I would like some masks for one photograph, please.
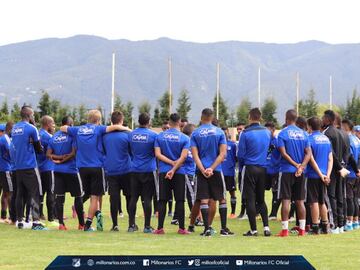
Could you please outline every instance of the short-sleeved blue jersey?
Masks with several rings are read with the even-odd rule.
[[[0,171],[5,172],[11,171],[11,166],[10,149],[10,145],[11,141],[8,135],[6,134],[4,134],[4,135],[0,137]]]
[[[130,132],[122,131],[114,131],[116,132],[109,133],[103,136],[103,143],[105,151],[105,156],[104,165],[105,171],[107,175],[122,175],[130,172],[131,168],[130,144],[129,135]]]
[[[57,131],[54,135],[49,142],[49,144],[48,148],[52,150],[53,154],[61,156],[62,155],[70,154],[71,153],[73,148],[75,148],[75,141],[74,137],[73,137],[68,134],[61,131]],[[55,163],[54,166],[53,170],[56,172],[65,173],[77,173],[78,171],[77,167],[76,166],[76,159],[74,158],[64,163],[59,164]]]
[[[222,164],[222,169],[224,177],[225,176],[235,176],[236,163],[237,159],[236,155],[237,151],[237,146],[235,142],[228,140],[227,143],[227,154]]]
[[[76,141],[76,145],[77,149],[76,158],[77,168],[96,168],[103,167],[104,153],[102,143],[102,137],[106,132],[106,126],[100,125],[91,124],[87,124],[82,126],[76,127],[69,127],[67,133],[74,137]]]
[[[192,148],[196,147],[198,149],[199,157],[202,163],[205,168],[209,168],[215,161],[219,154],[219,149],[220,145],[225,145],[227,144],[225,135],[223,131],[219,128],[211,124],[204,124],[199,127],[192,133],[191,140],[191,146]],[[222,168],[221,164],[214,170],[217,171],[222,172]]]
[[[153,172],[156,171],[156,161],[154,149],[155,142],[157,135],[156,133],[149,129],[144,127],[140,127],[129,133],[130,147],[132,155],[132,167],[131,171],[137,173]]]
[[[278,148],[284,147],[287,153],[293,160],[299,164],[303,162],[305,155],[305,149],[310,147],[308,136],[303,130],[294,125],[289,125],[280,132],[278,136]],[[295,173],[298,169],[292,165],[282,157],[280,163],[280,172],[289,173]]]
[[[32,169],[37,167],[37,162],[36,157],[35,150],[33,146],[33,142],[37,142],[40,140],[38,131],[35,126],[25,121],[20,121],[14,125],[11,133],[12,141],[14,148],[14,162],[17,170]]]
[[[37,157],[38,167],[40,172],[51,171],[53,170],[54,166],[53,162],[46,157],[46,152],[48,148],[49,141],[51,140],[52,136],[52,135],[45,130],[44,129],[40,129],[39,133],[41,144],[43,147],[43,152],[37,155]]]
[[[162,154],[171,160],[174,161],[180,158],[182,151],[185,149],[189,150],[190,146],[190,142],[189,137],[182,133],[178,129],[172,128],[168,130],[160,133],[157,137],[155,143],[155,147],[160,148]],[[171,165],[161,161],[159,161],[159,173],[166,173],[172,169]],[[183,164],[175,173],[181,174],[185,174],[185,170]]]
[[[280,167],[281,155],[277,147],[277,136],[271,139],[270,147],[268,152],[266,170],[267,168],[267,174],[269,174],[271,175],[279,173]]]
[[[309,140],[311,147],[313,156],[322,174],[325,175],[327,174],[329,155],[332,151],[332,148],[331,143],[327,136],[326,136],[319,131],[316,131],[309,135]],[[311,165],[309,164],[307,167],[307,171],[306,173],[307,177],[312,179],[316,179],[320,178]]]

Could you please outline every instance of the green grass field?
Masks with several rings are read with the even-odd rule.
[[[141,232],[130,234],[126,232],[127,226],[127,216],[119,219],[121,232],[117,233],[109,232],[111,226],[108,199],[107,195],[104,199],[105,227],[105,232],[86,233],[76,230],[77,224],[76,220],[70,218],[65,222],[70,230],[65,232],[56,230],[44,231],[19,230],[10,225],[0,224],[0,238],[1,242],[0,255],[0,269],[43,269],[58,255],[304,255],[316,269],[358,269],[360,262],[359,248],[360,244],[360,230],[339,235],[326,235],[298,237],[292,236],[285,238],[269,237],[245,238],[241,234],[248,230],[248,221],[229,220],[229,226],[237,235],[233,237],[225,238],[216,235],[210,238],[199,237],[202,227],[197,227],[197,231],[194,235],[182,236],[176,234],[177,227],[170,224],[170,218],[167,218],[165,226],[166,235],[146,235]],[[71,217],[71,198],[67,196],[66,216]],[[272,233],[277,233],[280,229],[280,222],[271,222]],[[138,211],[140,216],[136,221],[140,228],[143,224],[142,211]],[[219,217],[217,215],[213,226],[219,231]],[[153,217],[152,222],[153,227],[157,225],[157,220]],[[259,222],[259,231],[263,230]]]

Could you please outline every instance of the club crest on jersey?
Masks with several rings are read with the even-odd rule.
[[[53,142],[54,140],[54,143],[63,143],[68,141],[68,136],[64,134],[60,134],[62,135],[54,136]]]
[[[134,142],[147,143],[148,141],[148,135],[146,134],[133,134],[132,137],[132,141]]]
[[[329,144],[329,142],[328,138],[324,135],[319,135],[321,136],[315,136],[314,139],[316,144]]]
[[[288,135],[290,139],[299,140],[304,140],[305,138],[304,132],[303,131],[293,130],[289,130],[288,133]]]
[[[216,134],[216,129],[212,128],[203,128],[205,129],[201,129],[199,135],[200,133],[200,137],[204,137],[213,136]]]
[[[168,141],[170,141],[179,142],[180,140],[180,138],[178,134],[170,133],[164,133],[164,139]]]
[[[78,131],[78,134],[81,135],[87,135],[94,134],[94,127],[92,127],[82,126],[84,127],[80,127]]]
[[[12,136],[14,136],[23,135],[24,133],[24,127],[22,126],[18,127],[14,127],[12,130]]]

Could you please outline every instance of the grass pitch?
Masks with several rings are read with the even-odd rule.
[[[111,222],[109,211],[108,195],[104,197],[105,228],[104,232],[85,233],[77,230],[77,221],[71,218],[71,206],[72,198],[67,195],[66,208],[65,214],[69,219],[65,221],[67,226],[70,230],[65,232],[54,229],[47,231],[18,230],[13,226],[0,224],[0,269],[43,269],[58,255],[304,255],[316,269],[358,269],[360,262],[360,230],[338,235],[327,235],[280,238],[274,237],[266,238],[262,236],[262,228],[260,220],[258,229],[261,236],[254,238],[245,238],[241,234],[249,229],[248,220],[228,220],[228,227],[237,234],[233,237],[222,237],[218,234],[210,238],[199,237],[202,227],[197,227],[196,233],[188,236],[177,235],[177,226],[170,225],[170,218],[166,219],[165,227],[166,235],[148,235],[138,232],[131,234],[127,233],[127,216],[119,219],[120,233],[110,232]],[[280,229],[280,222],[270,222],[270,228],[275,235]],[[139,217],[137,223],[141,229],[143,225],[142,209],[138,208]],[[220,227],[218,214],[214,221],[214,228],[219,231]],[[151,226],[156,227],[158,221],[153,217]]]

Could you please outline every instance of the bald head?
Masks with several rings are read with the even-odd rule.
[[[55,125],[54,120],[51,116],[46,115],[42,117],[40,121],[41,123],[41,127],[47,131],[52,134],[53,133],[55,129]]]

